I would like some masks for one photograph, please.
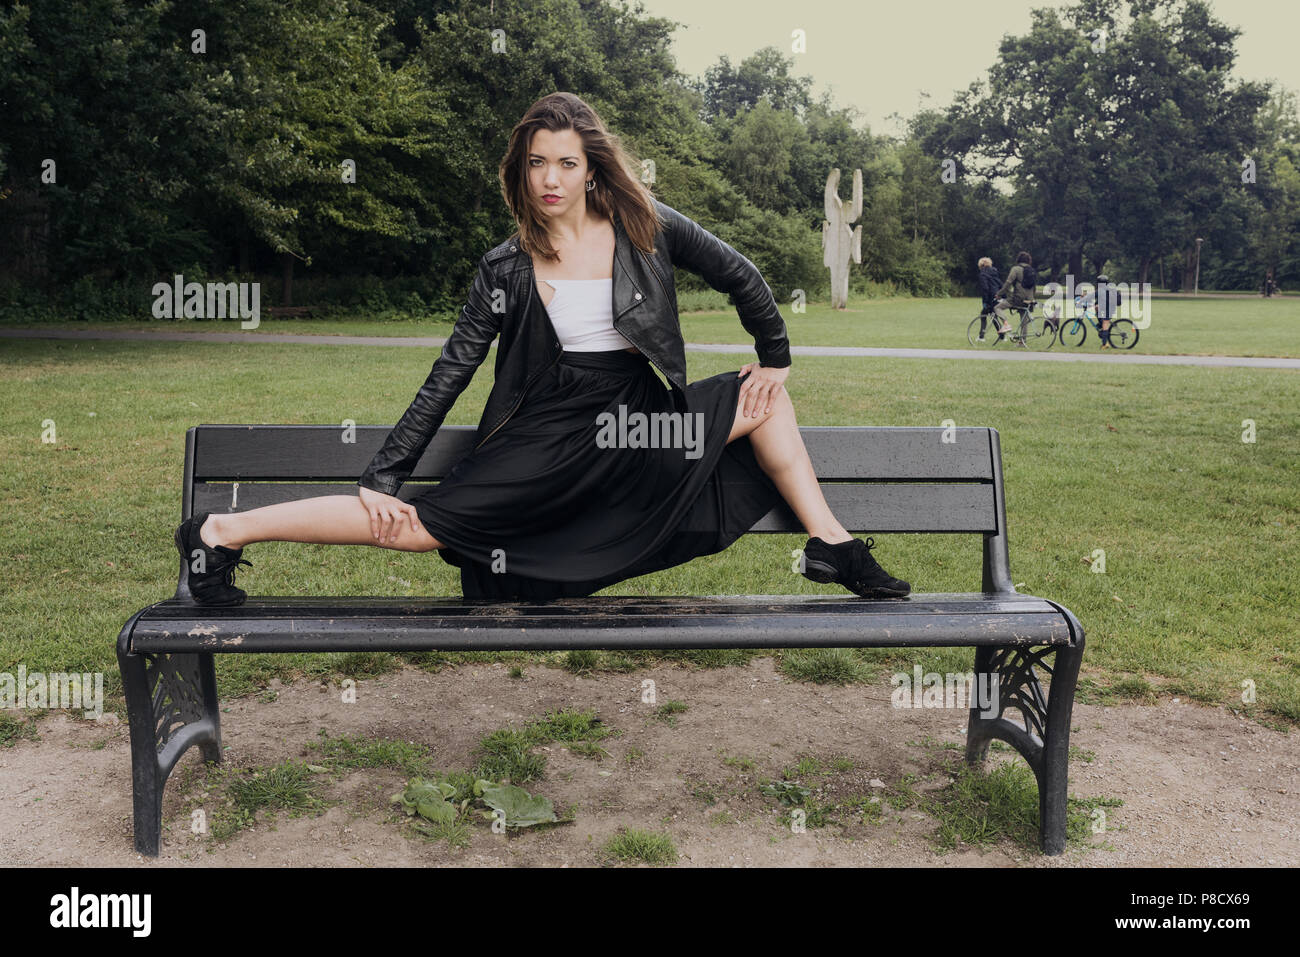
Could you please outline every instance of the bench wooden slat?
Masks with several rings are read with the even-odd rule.
[[[827,502],[846,529],[855,532],[926,532],[969,533],[998,531],[995,492],[991,484],[859,484],[831,483],[821,485]],[[355,495],[355,485],[336,484],[260,483],[195,483],[192,511],[240,512],[267,505],[325,495]],[[803,526],[783,502],[752,526],[752,532],[803,533]],[[399,490],[398,497],[406,502],[432,484],[409,482]]]
[[[198,425],[192,476],[195,481],[357,480],[391,432],[391,427],[358,425],[353,428],[355,442],[344,442],[345,431],[342,426]],[[821,481],[992,481],[994,468],[988,428],[960,428],[956,429],[884,427],[872,428],[808,427],[800,429],[815,469]],[[476,444],[473,426],[443,426],[436,434],[410,477],[412,481],[439,479]]]

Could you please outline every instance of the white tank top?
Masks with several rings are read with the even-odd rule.
[[[610,351],[630,348],[633,344],[616,331],[613,326],[612,293],[613,278],[589,280],[553,279],[539,281],[550,284],[556,290],[549,305],[544,305],[564,350],[572,352]]]

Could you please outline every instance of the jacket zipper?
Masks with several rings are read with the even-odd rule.
[[[560,356],[558,356],[545,369],[541,370],[537,373],[527,382],[522,391],[519,398],[511,409],[498,425],[475,447],[475,452],[479,448],[504,426],[517,410],[525,397],[528,390],[535,381],[543,374],[555,365],[559,360]]]
[[[637,247],[637,252],[641,255],[641,259],[645,260],[646,268],[649,268],[651,273],[654,273],[654,281],[659,284],[659,290],[663,295],[663,300],[670,306],[672,306],[672,296],[669,296],[667,287],[663,285],[663,281],[659,277],[659,270],[655,268],[650,259],[640,247]],[[673,378],[666,371],[662,375],[671,383]],[[681,321],[677,322],[677,332],[681,333]],[[660,371],[662,371],[663,365],[659,364]]]
[[[545,369],[540,370],[529,379],[521,391],[519,398],[503,419],[493,429],[488,435],[475,446],[475,451],[488,441],[492,436],[504,426],[517,410],[525,397],[528,390],[535,381],[557,363],[562,355],[563,349]],[[528,301],[525,307],[525,312],[531,305],[532,297],[535,293],[535,284],[530,281],[530,292]]]

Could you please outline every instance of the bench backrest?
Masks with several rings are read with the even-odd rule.
[[[844,526],[853,533],[980,533],[984,539],[983,591],[1012,591],[1005,525],[1004,489],[998,432],[991,428],[803,427],[801,433],[829,506]],[[187,431],[182,518],[204,511],[238,511],[320,495],[353,493],[356,481],[391,432],[390,426],[256,425],[200,425]],[[440,477],[474,447],[476,430],[469,426],[442,426],[398,495],[405,500]],[[750,532],[801,533],[803,528],[784,502],[754,525]]]

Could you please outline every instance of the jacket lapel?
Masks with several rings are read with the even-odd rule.
[[[646,301],[646,293],[637,283],[634,277],[639,273],[635,266],[636,251],[625,231],[619,215],[615,212],[614,216],[615,244],[612,291],[613,298],[612,309],[615,323],[627,312],[635,307],[644,305]]]

